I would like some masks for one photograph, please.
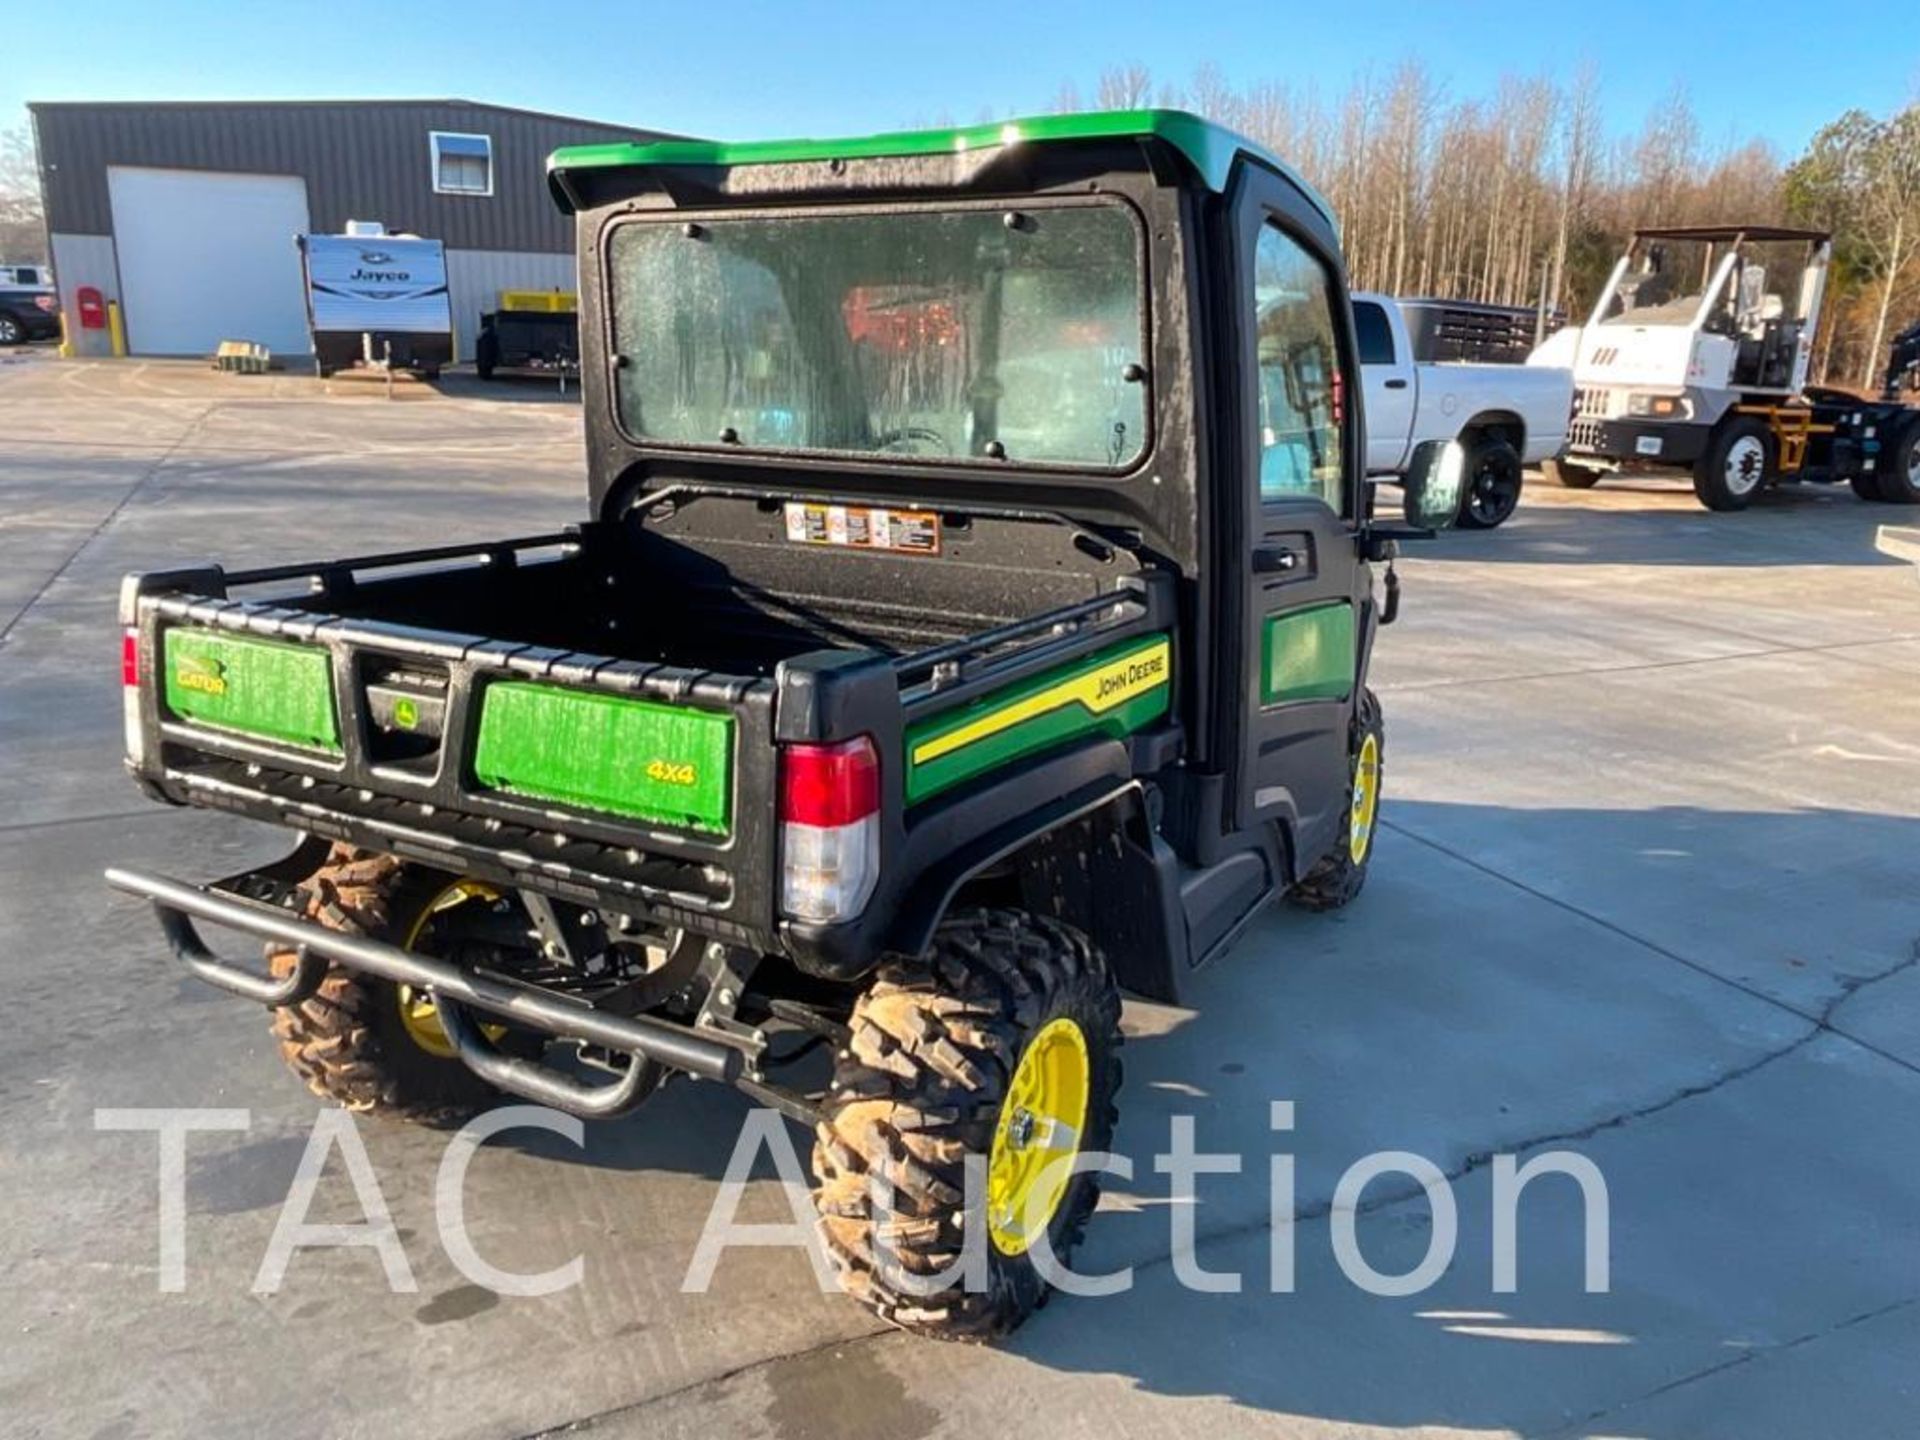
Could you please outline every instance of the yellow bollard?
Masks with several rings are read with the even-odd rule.
[[[63,359],[73,358],[74,351],[68,328],[66,311],[62,310],[60,317],[60,339],[57,352],[58,356]]]
[[[117,358],[126,356],[127,349],[121,310],[117,300],[107,301],[108,323],[112,353]]]

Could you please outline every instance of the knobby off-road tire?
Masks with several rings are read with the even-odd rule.
[[[983,1342],[1009,1333],[1046,1300],[1050,1290],[1028,1251],[1005,1253],[988,1220],[984,1182],[999,1135],[1017,1118],[1007,1101],[1022,1062],[1074,1027],[1084,1040],[1086,1100],[1076,1148],[1080,1153],[1109,1149],[1121,1076],[1118,992],[1103,958],[1077,930],[1017,911],[975,909],[955,914],[940,928],[925,961],[887,964],[854,1008],[851,1042],[838,1058],[825,1118],[817,1128],[814,1162],[822,1234],[849,1293],[899,1328],[938,1338]],[[1064,1266],[1098,1200],[1098,1173],[1074,1175],[1044,1227],[1052,1254]],[[987,1285],[971,1291],[961,1282],[933,1295],[916,1294],[900,1277],[938,1275],[960,1259],[969,1228],[987,1264]],[[884,1214],[869,1181],[883,1175],[892,1184],[891,1215]],[[969,1212],[965,1175],[970,1155],[982,1179]],[[891,1251],[890,1267],[879,1263],[883,1244]]]
[[[1355,898],[1364,886],[1377,838],[1382,781],[1384,774],[1384,734],[1381,708],[1371,689],[1365,691],[1351,731],[1347,796],[1348,827],[1334,846],[1287,894],[1291,903],[1313,912],[1340,908]],[[1367,764],[1370,745],[1372,760]]]
[[[385,1115],[431,1125],[455,1124],[494,1101],[500,1093],[453,1058],[424,1050],[406,1028],[397,987],[388,981],[334,967],[309,1001],[272,1011],[272,1030],[286,1065],[317,1095],[352,1111]],[[454,883],[453,877],[376,852],[336,844],[325,863],[304,883],[307,918],[330,929],[399,945],[407,944],[434,901]],[[270,951],[270,967],[277,976],[289,973],[295,961],[290,951]]]
[[[1565,488],[1585,490],[1594,487],[1602,477],[1602,471],[1569,461],[1556,459],[1544,461],[1541,468],[1546,477]]]

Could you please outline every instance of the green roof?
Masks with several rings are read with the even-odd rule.
[[[665,140],[646,143],[615,143],[569,147],[556,151],[549,160],[549,175],[585,169],[677,166],[722,167],[829,160],[925,156],[1020,144],[1115,139],[1160,140],[1183,155],[1209,189],[1224,191],[1235,159],[1243,153],[1265,164],[1294,182],[1332,224],[1336,224],[1330,207],[1292,168],[1252,141],[1188,112],[1163,108],[1038,116],[959,128],[944,128],[835,139],[804,138],[760,141]]]

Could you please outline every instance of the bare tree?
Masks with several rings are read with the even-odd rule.
[[[1109,68],[1100,77],[1096,94],[1096,102],[1099,109],[1126,110],[1143,108],[1149,104],[1152,93],[1152,80],[1147,67],[1137,62],[1126,66]]]
[[[0,260],[12,263],[41,263],[47,259],[46,235],[35,152],[30,133],[23,127],[0,132]]]
[[[1627,235],[1637,224],[1779,219],[1783,212],[1779,160],[1765,145],[1736,139],[1708,154],[1684,88],[1677,87],[1649,113],[1633,139],[1611,143],[1605,136],[1599,75],[1588,63],[1566,83],[1508,76],[1487,96],[1451,97],[1418,62],[1407,62],[1384,77],[1365,71],[1335,95],[1270,81],[1235,86],[1217,64],[1201,64],[1183,84],[1158,82],[1143,64],[1110,69],[1100,76],[1094,100],[1102,108],[1135,108],[1152,102],[1181,105],[1237,130],[1281,156],[1327,197],[1340,221],[1349,271],[1357,287],[1582,310],[1591,304]],[[1069,85],[1061,91],[1058,108],[1078,108],[1079,92]]]
[[[1561,112],[1559,137],[1562,159],[1557,223],[1545,294],[1547,307],[1557,307],[1564,301],[1568,257],[1575,226],[1582,215],[1592,185],[1601,138],[1602,119],[1599,100],[1599,75],[1591,60],[1582,63]]]

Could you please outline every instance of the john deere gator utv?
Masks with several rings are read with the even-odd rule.
[[[1016,1326],[1047,1293],[1036,1247],[1064,1260],[1094,1207],[1098,1179],[1074,1162],[1108,1147],[1116,1111],[1121,990],[1169,1002],[1275,895],[1330,908],[1359,893],[1373,852],[1383,764],[1381,711],[1366,683],[1377,628],[1394,617],[1396,532],[1368,516],[1354,339],[1335,226],[1324,204],[1278,160],[1188,114],[1141,110],[833,142],[609,144],[554,155],[552,192],[577,217],[590,518],[558,534],[240,571],[208,566],[128,577],[122,594],[127,765],[154,799],[233,811],[304,835],[284,862],[206,885],[118,868],[109,882],[153,902],[171,948],[204,979],[268,1004],[284,1060],[319,1095],[356,1109],[435,1122],[513,1094],[591,1117],[624,1113],[678,1075],[726,1083],[812,1127],[824,1235],[852,1293],[904,1328],[981,1339]],[[1430,446],[1410,480],[1439,525],[1458,511],[1459,452]],[[922,1293],[983,1226],[991,1283]],[[265,970],[215,955],[202,923],[267,942]],[[817,1042],[832,1048],[831,1078],[807,1088],[782,1063]]]

